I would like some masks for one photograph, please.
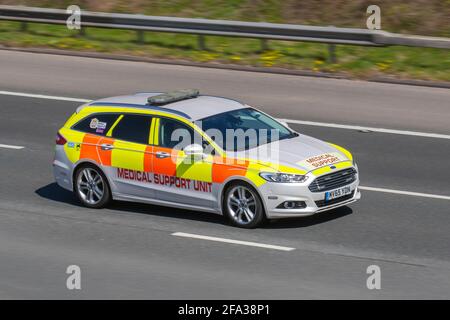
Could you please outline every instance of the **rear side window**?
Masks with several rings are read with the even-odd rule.
[[[114,114],[97,114],[91,115],[82,120],[71,128],[75,130],[93,134],[102,135],[106,135],[108,131],[117,119],[119,116],[119,114]]]
[[[126,141],[138,143],[143,144],[149,144],[149,137],[152,118],[151,116],[143,115],[137,115],[125,114],[123,118],[119,122],[113,130],[112,137],[118,139]]]

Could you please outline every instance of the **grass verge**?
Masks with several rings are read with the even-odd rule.
[[[60,49],[125,54],[157,58],[190,60],[197,62],[212,62],[229,63],[262,67],[277,67],[293,69],[309,70],[318,72],[345,73],[350,77],[363,79],[378,76],[392,76],[399,78],[444,81],[450,81],[450,55],[448,50],[427,48],[394,47],[365,47],[340,45],[336,46],[337,63],[329,62],[328,46],[324,44],[277,41],[268,41],[268,50],[262,50],[261,40],[205,36],[206,49],[200,51],[197,36],[165,33],[146,32],[143,43],[137,43],[137,35],[135,31],[89,28],[84,28],[85,35],[81,36],[77,30],[68,30],[65,26],[36,24],[27,24],[27,31],[21,31],[21,24],[17,22],[0,21],[0,43],[6,46],[27,47],[47,47]]]

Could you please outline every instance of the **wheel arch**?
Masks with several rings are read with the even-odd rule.
[[[259,189],[257,185],[256,185],[249,179],[243,176],[233,176],[224,181],[221,188],[219,196],[219,209],[222,215],[223,213],[223,208],[224,196],[226,192],[226,191],[233,183],[240,182],[246,183],[252,187],[260,198],[264,210],[264,214],[267,218],[267,207],[265,201],[265,200]]]
[[[72,187],[74,191],[75,189],[76,178],[75,175],[76,173],[79,168],[86,165],[91,165],[97,168],[106,178],[109,188],[112,193],[110,178],[108,176],[98,163],[89,159],[83,159],[79,161],[78,161],[73,168],[72,175],[71,174],[72,182]]]

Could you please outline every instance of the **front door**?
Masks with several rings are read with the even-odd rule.
[[[174,119],[161,117],[156,122],[157,124],[154,135],[153,163],[154,179],[157,199],[165,201],[204,207],[214,207],[215,201],[212,190],[212,157],[198,158],[187,157],[182,149],[193,142],[202,143],[201,136],[190,126],[180,121]]]

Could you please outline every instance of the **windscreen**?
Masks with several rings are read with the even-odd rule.
[[[236,151],[247,150],[265,144],[279,140],[290,138],[299,135],[290,130],[274,119],[252,108],[245,108],[214,115],[200,120],[200,124],[203,130],[220,146],[227,151]]]

